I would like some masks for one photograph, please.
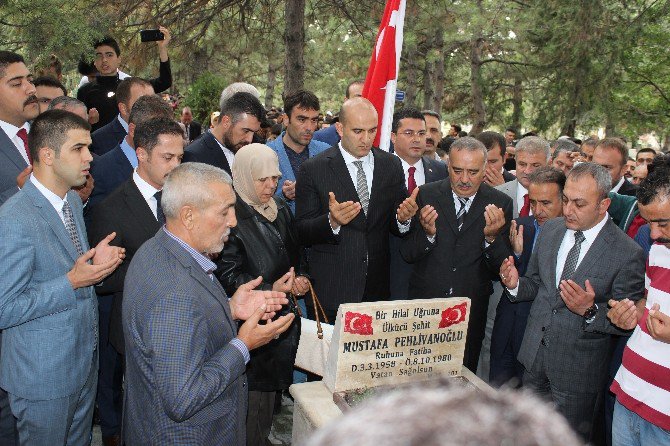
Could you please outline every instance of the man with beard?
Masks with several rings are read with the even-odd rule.
[[[431,110],[424,110],[422,112],[425,121],[427,134],[426,139],[424,155],[425,156],[431,159],[440,160],[439,156],[436,153],[439,144],[442,138],[441,119],[439,113]]]
[[[251,143],[254,135],[259,129],[264,119],[265,111],[259,100],[251,93],[239,92],[226,99],[222,104],[218,121],[209,133],[204,134],[185,149],[183,162],[199,162],[211,165],[223,169],[231,176],[235,153],[242,147]]]
[[[295,213],[295,201],[296,175],[303,162],[310,158],[315,156],[329,148],[327,144],[313,139],[313,135],[317,127],[320,105],[318,98],[310,91],[300,90],[284,98],[284,110],[287,117],[286,130],[278,138],[266,144],[276,152],[279,160],[279,165],[282,175],[279,180],[276,195],[284,199],[293,213]]]

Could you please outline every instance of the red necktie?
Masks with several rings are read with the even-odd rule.
[[[17,133],[17,136],[22,140],[24,144],[24,148],[30,165],[32,165],[32,159],[28,146],[28,134],[25,128],[21,128]]]
[[[413,190],[417,187],[414,175],[414,173],[416,170],[416,168],[412,166],[408,168],[408,191],[410,195],[412,194]]]
[[[520,217],[526,217],[530,215],[530,203],[528,194],[525,194],[523,198],[524,202],[523,206],[520,211],[519,214]]]

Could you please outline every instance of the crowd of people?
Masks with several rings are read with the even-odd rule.
[[[158,95],[172,83],[167,48],[170,32],[159,45],[160,77],[149,81],[120,72],[120,47],[111,37],[96,43],[95,73],[83,80],[74,99],[55,77],[33,78],[22,56],[0,50],[0,330],[0,444],[90,444],[93,413],[96,406],[104,444],[267,444],[278,394],[292,384],[302,305],[309,319],[315,316],[312,288],[331,323],[341,303],[468,296],[472,302],[463,364],[495,387],[524,388],[554,405],[583,442],[622,445],[670,444],[670,280],[670,158],[645,147],[632,159],[622,138],[547,140],[535,134],[487,131],[469,136],[455,123],[443,139],[440,113],[403,106],[393,114],[390,153],[373,146],[378,129],[378,112],[362,95],[363,81],[349,84],[338,117],[323,116],[318,96],[306,89],[284,94],[282,109],[265,110],[255,87],[237,82],[224,89],[210,125],[197,123],[187,106],[176,119],[172,104]],[[490,401],[514,401],[514,396],[504,396]]]

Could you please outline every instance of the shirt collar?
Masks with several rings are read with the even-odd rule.
[[[29,122],[25,122],[22,127],[17,127],[7,122],[0,120],[0,127],[7,135],[11,139],[15,139],[16,135],[21,128],[25,128],[29,133],[30,127]]]
[[[610,218],[609,213],[606,213],[602,220],[597,224],[593,227],[587,230],[582,231],[586,241],[589,245],[592,244],[595,239],[604,226]],[[573,240],[574,240],[574,236],[575,230],[568,229],[568,233],[569,231]]]
[[[518,186],[517,186],[520,193],[522,197],[527,194],[528,194],[528,190],[520,183],[522,182],[518,182]]]
[[[126,132],[127,134],[129,131],[128,123],[122,118],[120,114],[117,117],[118,120]]]
[[[466,210],[469,210],[478,192],[478,191],[473,195],[469,197],[468,196],[468,201],[466,203]],[[455,203],[459,203],[459,197],[452,189],[452,195]]]
[[[168,230],[166,226],[162,226],[165,233],[178,243],[179,245],[187,251],[203,270],[207,274],[212,274],[216,269],[216,264],[209,259],[208,257],[197,251],[185,242],[175,235]]]
[[[224,153],[227,152],[233,155],[234,157],[234,153],[220,142],[214,135],[212,135],[217,143],[224,152]]]
[[[372,166],[374,162],[374,158],[371,150],[366,156],[360,158],[356,158],[343,148],[341,141],[338,144],[339,149],[343,157],[346,165],[351,164],[356,161],[363,161],[363,163],[368,164]]]
[[[160,190],[156,189],[147,182],[137,173],[137,169],[135,169],[133,173],[133,180],[138,188],[145,201],[147,201],[155,195]]]
[[[423,161],[422,159],[419,159],[415,164],[411,165],[400,157],[395,153],[394,153],[398,158],[401,162],[404,171],[407,172],[410,166],[411,167],[415,167],[416,170],[415,173],[423,173],[424,170]]]
[[[611,189],[611,192],[615,192],[618,193],[625,180],[625,177],[622,176],[618,183]]]
[[[41,183],[32,173],[29,179],[35,186],[57,211],[61,212],[64,204],[67,200],[67,193],[64,198],[60,197]]]
[[[125,138],[121,141],[120,146],[121,150],[123,151],[133,168],[136,168],[138,164],[138,160],[135,149],[130,146]]]

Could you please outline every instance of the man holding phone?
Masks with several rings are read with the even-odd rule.
[[[118,43],[111,37],[106,37],[94,44],[95,52],[95,59],[94,63],[98,73],[93,81],[81,87],[77,93],[77,98],[86,104],[88,109],[97,108],[100,118],[98,122],[91,127],[96,130],[110,122],[117,116],[118,112],[116,97],[116,89],[121,80],[119,69],[121,62],[121,52]],[[165,27],[160,27],[156,30],[144,30],[142,36],[146,35],[146,31],[154,31],[150,37],[158,39],[162,34],[163,40],[157,40],[159,52],[160,64],[158,77],[149,81],[157,94],[166,90],[172,85],[171,69],[167,48],[171,39],[170,33]]]

